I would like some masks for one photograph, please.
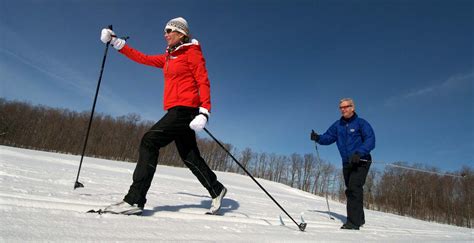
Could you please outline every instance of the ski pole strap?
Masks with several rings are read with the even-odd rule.
[[[315,140],[314,144],[315,142],[315,148],[317,155],[318,160],[321,161],[321,159],[319,154],[318,145],[317,147],[317,143]]]
[[[209,115],[205,113],[201,112],[198,114],[203,115],[206,117],[207,121],[209,121]]]

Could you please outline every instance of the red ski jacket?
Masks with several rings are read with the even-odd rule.
[[[190,43],[183,44],[170,53],[168,52],[158,55],[146,55],[126,44],[120,51],[123,54],[134,61],[143,64],[159,68],[163,68],[164,80],[164,109],[167,110],[175,106],[200,107],[206,108],[209,112],[211,110],[210,93],[210,84],[207,71],[205,65],[205,60],[202,54],[201,48],[198,41],[194,40]]]

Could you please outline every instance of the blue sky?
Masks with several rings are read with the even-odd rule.
[[[345,96],[355,98],[357,114],[371,122],[378,141],[373,156],[375,160],[387,162],[404,161],[434,166],[446,170],[457,170],[463,165],[474,166],[474,88],[473,44],[474,36],[473,2],[466,0],[440,1],[374,0],[320,1],[217,1],[163,1],[141,0],[133,1],[18,0],[0,2],[0,96],[10,100],[17,100],[80,111],[90,111],[99,73],[104,47],[99,38],[101,28],[113,23],[116,34],[130,36],[128,44],[148,54],[162,53],[165,49],[163,26],[170,19],[181,15],[188,20],[193,37],[200,41],[207,63],[211,86],[213,108],[209,128],[215,136],[242,149],[249,147],[256,151],[283,154],[314,152],[314,144],[308,139],[311,128],[323,133],[339,116],[338,101]],[[163,79],[161,70],[136,64],[111,49],[108,56],[96,111],[117,116],[133,113],[139,114],[143,119],[157,121],[164,113],[162,107]],[[321,157],[339,166],[340,160],[336,145],[319,147]]]

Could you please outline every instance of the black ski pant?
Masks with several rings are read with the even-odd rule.
[[[363,162],[358,163],[360,164],[345,164],[343,167],[343,172],[346,189],[345,192],[347,200],[347,206],[346,204],[347,214],[347,222],[352,224],[356,226],[362,226],[365,222],[365,218],[363,206],[363,187],[365,183],[366,179],[371,163]]]
[[[216,198],[224,187],[217,179],[216,175],[208,166],[201,156],[197,146],[195,132],[189,126],[190,122],[198,113],[198,108],[185,107],[180,106],[171,108],[143,137],[139,149],[139,158],[133,174],[133,182],[127,194],[123,200],[130,204],[138,204],[139,207],[143,207],[146,202],[146,195],[150,187],[158,163],[159,149],[174,141],[180,156],[184,163],[192,172],[200,182],[209,192],[212,198]]]

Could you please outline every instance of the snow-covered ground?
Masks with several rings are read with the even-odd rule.
[[[474,231],[470,229],[428,222],[374,211],[366,210],[366,224],[359,232],[338,229],[345,220],[345,205],[330,200],[333,220],[329,219],[325,199],[284,185],[264,180],[258,180],[276,200],[300,223],[302,215],[308,225],[305,232],[301,232],[260,189],[248,176],[217,172],[219,180],[225,184],[229,191],[223,201],[222,216],[204,215],[210,205],[211,198],[188,169],[159,166],[148,196],[148,202],[143,216],[103,215],[84,213],[90,209],[97,209],[121,200],[128,189],[135,164],[100,159],[88,158],[84,159],[80,180],[86,187],[73,190],[79,162],[79,156],[51,153],[0,146],[0,240],[20,242],[27,241],[213,241],[271,242],[320,241],[420,241],[474,241]],[[286,225],[281,225],[279,218],[280,214]]]

